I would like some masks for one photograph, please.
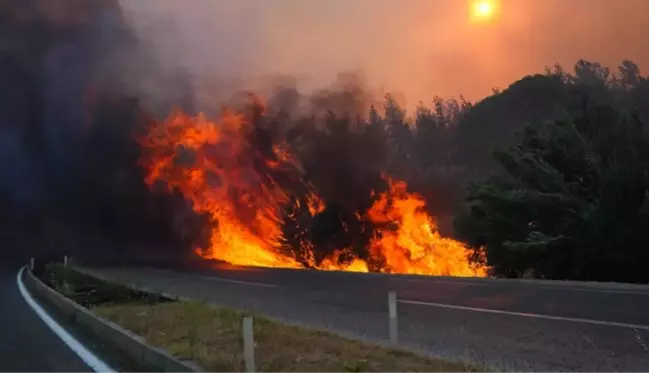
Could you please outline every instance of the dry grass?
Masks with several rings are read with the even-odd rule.
[[[163,348],[177,356],[194,360],[210,371],[243,371],[242,313],[197,302],[175,302],[150,305],[104,305],[93,308],[94,312],[142,336],[151,344]],[[255,357],[258,371],[380,371],[384,372],[401,371],[477,371],[474,367],[461,363],[456,363],[422,357],[411,353],[382,347],[348,339],[327,332],[286,325],[260,317],[254,316]]]

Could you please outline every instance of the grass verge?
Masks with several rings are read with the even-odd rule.
[[[179,302],[128,289],[122,286],[107,283],[61,266],[50,266],[48,273],[57,290],[63,289],[65,294],[75,300],[80,299],[94,312],[101,317],[110,320],[143,337],[152,345],[163,348],[178,357],[194,360],[209,371],[243,371],[242,317],[250,314],[200,302]],[[453,371],[479,371],[476,367],[464,363],[424,357],[412,353],[348,339],[328,332],[283,324],[254,314],[255,359],[258,371],[346,371],[350,372],[373,371],[387,372],[406,371],[446,372]]]
[[[109,304],[156,304],[170,302],[174,300],[151,293],[131,289],[121,285],[112,284],[87,275],[57,263],[50,263],[45,267],[45,271],[38,276],[45,283],[51,287],[77,303],[89,309],[97,306]]]

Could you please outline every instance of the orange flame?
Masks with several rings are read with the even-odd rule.
[[[201,252],[205,257],[223,260],[236,265],[300,268],[300,264],[295,260],[277,254],[274,249],[280,247],[281,227],[280,207],[290,200],[282,189],[278,187],[271,177],[254,172],[256,158],[249,155],[254,153],[249,144],[242,140],[242,133],[249,129],[242,115],[226,111],[218,123],[209,121],[202,115],[193,118],[176,111],[163,123],[154,127],[150,133],[143,139],[142,144],[151,152],[149,159],[142,161],[149,171],[145,181],[150,185],[159,180],[165,181],[169,190],[177,189],[192,202],[195,211],[209,214],[215,224],[212,234],[210,249]],[[272,168],[278,166],[269,162],[265,167]]]
[[[379,197],[366,214],[368,219],[382,227],[377,230],[377,235],[370,241],[370,252],[376,256],[380,255],[385,258],[386,269],[391,272],[432,275],[474,276],[487,276],[486,267],[472,263],[468,260],[469,252],[461,242],[449,238],[445,238],[440,235],[433,220],[423,209],[426,203],[421,196],[407,192],[407,184],[402,181],[393,181],[388,178],[389,188],[387,192],[379,194]]]
[[[259,128],[241,113],[225,111],[218,122],[208,121],[204,115],[192,117],[176,110],[164,122],[156,123],[140,141],[145,154],[141,161],[147,172],[145,180],[149,186],[161,181],[169,191],[178,190],[190,201],[195,212],[209,215],[213,223],[210,247],[196,251],[205,258],[222,260],[237,265],[272,267],[303,268],[305,263],[282,253],[282,221],[295,218],[284,213],[286,206],[300,204],[278,179],[288,176],[300,180],[301,170],[298,162],[282,144],[271,146],[265,155],[249,142],[249,135]],[[468,258],[469,250],[460,242],[440,236],[432,218],[423,211],[426,202],[418,195],[407,193],[405,182],[389,180],[389,190],[377,195],[378,199],[366,213],[357,216],[379,226],[369,245],[369,254],[372,262],[383,263],[377,270],[382,272],[466,276],[486,276],[486,267],[470,263]],[[313,243],[302,239],[300,250],[308,253],[306,265],[317,269],[368,272],[371,265],[343,247],[318,263],[314,259]],[[302,186],[307,186],[306,204],[310,215],[314,216],[326,209],[326,203],[308,184],[301,181]]]
[[[340,265],[341,257],[347,252],[344,250],[339,250],[334,252],[332,256],[324,259],[319,265],[314,267],[321,270],[342,270],[352,272],[369,272],[368,265],[364,260],[357,258],[353,258],[351,262],[345,265]]]
[[[310,193],[307,197],[307,205],[309,212],[312,216],[314,216],[321,212],[325,210],[326,206],[325,202],[318,196],[314,193]]]

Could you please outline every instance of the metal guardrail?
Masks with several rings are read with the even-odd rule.
[[[23,272],[23,281],[31,295],[41,302],[45,302],[73,323],[81,326],[90,331],[95,337],[146,367],[150,367],[160,371],[173,372],[196,372],[205,371],[199,365],[192,361],[180,360],[172,356],[167,351],[148,345],[143,338],[109,321],[98,317],[87,309],[52,289],[34,275],[29,265]]]

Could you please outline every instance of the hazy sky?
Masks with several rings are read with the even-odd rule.
[[[473,100],[489,94],[494,87],[502,88],[525,74],[540,71],[558,61],[569,70],[579,57],[594,60],[615,68],[624,59],[631,59],[649,71],[649,0],[500,0],[497,15],[488,23],[470,22],[468,0],[121,0],[131,19],[143,37],[154,44],[159,55],[169,66],[184,66],[196,80],[204,80],[209,76],[243,77],[278,73],[309,77],[312,84],[330,83],[338,71],[354,69],[362,71],[370,84],[404,93],[410,104],[420,100],[429,100],[435,94],[447,97],[462,94]]]

